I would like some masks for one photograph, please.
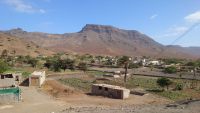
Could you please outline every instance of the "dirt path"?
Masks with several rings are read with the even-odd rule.
[[[0,113],[51,113],[55,112],[55,113],[61,110],[65,107],[67,106],[67,104],[60,101],[55,100],[45,94],[41,93],[43,92],[38,92],[36,88],[32,87],[21,87],[22,91],[22,95],[23,99],[22,102],[12,104],[8,105],[0,106]]]
[[[112,108],[106,107],[79,107],[69,108],[59,113],[200,113],[200,107],[199,109],[200,102],[195,102],[188,105],[186,105],[175,107],[167,107],[164,105],[149,105],[131,106],[113,107]]]

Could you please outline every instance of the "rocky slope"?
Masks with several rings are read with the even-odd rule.
[[[74,33],[56,34],[52,34],[37,32],[28,32],[24,31],[21,29],[15,29],[7,31],[3,31],[3,32],[12,36],[15,36],[27,41],[31,41],[40,46],[44,48],[47,48],[53,51],[58,52],[69,52],[85,54],[86,53],[92,54],[111,55],[119,55],[140,56],[163,57],[168,57],[191,58],[195,58],[200,56],[200,54],[195,54],[191,52],[191,47],[188,51],[188,48],[179,47],[173,46],[164,46],[146,35],[139,32],[135,30],[125,30],[110,26],[101,25],[87,24],[81,31]]]
[[[0,33],[0,52],[1,54],[3,50],[8,50],[8,54],[15,55],[28,55],[32,56],[45,55],[51,55],[55,52],[50,51],[46,49],[44,49],[30,41],[26,41],[22,39],[12,36],[9,35],[4,33]]]

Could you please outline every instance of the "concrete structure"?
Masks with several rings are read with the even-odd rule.
[[[15,102],[19,102],[21,99],[21,91],[18,87],[14,87],[12,88],[0,88],[0,104],[6,104]]]
[[[4,74],[0,75],[0,104],[5,104],[10,103],[17,102],[21,100],[21,92],[19,88],[17,86],[19,85],[20,81],[20,75],[14,74]]]
[[[92,85],[92,89],[91,93],[94,95],[98,95],[105,96],[112,98],[121,99],[125,99],[129,97],[130,91],[131,90],[118,86],[111,85],[105,84],[94,84]]]
[[[1,74],[0,77],[0,88],[15,87],[19,85],[20,80],[20,76],[15,74]]]
[[[41,87],[41,86],[44,82],[46,78],[46,76],[45,71],[35,71],[30,75],[29,80],[29,86],[37,86]]]
[[[155,66],[157,65],[161,65],[160,61],[154,60],[153,61],[149,61],[148,64],[148,65],[152,65],[151,64]]]

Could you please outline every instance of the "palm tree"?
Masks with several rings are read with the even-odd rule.
[[[130,61],[128,56],[124,56],[119,59],[118,60],[118,64],[119,66],[123,66],[125,70],[124,82],[127,82],[127,75],[129,62]]]

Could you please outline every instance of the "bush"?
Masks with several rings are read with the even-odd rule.
[[[9,68],[8,64],[1,60],[0,61],[0,74],[3,73],[9,69]]]
[[[83,71],[84,71],[84,72],[88,70],[88,65],[86,63],[82,62],[81,61],[78,65],[78,68]]]
[[[28,76],[32,73],[27,72],[23,72],[22,75],[23,79],[24,78],[30,77]]]
[[[129,69],[138,68],[140,67],[140,65],[135,63],[129,63],[129,68],[128,66]]]
[[[164,87],[167,87],[167,90],[170,84],[171,86],[172,82],[170,79],[163,77],[162,78],[158,78],[157,80],[157,84],[161,87],[163,88],[163,92],[164,91]]]
[[[177,84],[176,85],[175,90],[183,90],[183,84],[179,83]]]
[[[177,72],[177,71],[176,67],[172,66],[165,68],[164,71],[166,73],[172,74]]]

